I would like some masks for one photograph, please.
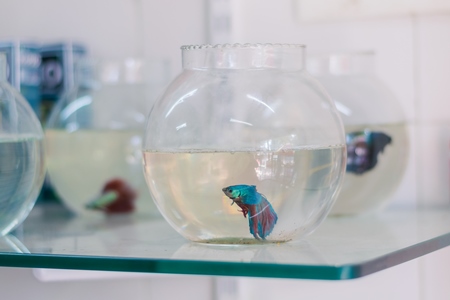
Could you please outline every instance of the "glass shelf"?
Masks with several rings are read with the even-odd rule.
[[[107,217],[100,213],[75,218],[58,205],[36,205],[26,221],[14,233],[0,239],[0,266],[17,267],[91,270],[235,276],[337,280],[357,278],[394,266],[450,245],[450,209],[431,210],[387,211],[372,215],[356,217],[332,217],[327,219],[318,230],[306,239],[282,244],[223,246],[192,243],[179,236],[164,220],[151,218],[141,214]]]

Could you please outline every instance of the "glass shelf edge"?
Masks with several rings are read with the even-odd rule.
[[[352,265],[355,269],[355,274],[353,278],[358,278],[366,276],[401,264],[418,258],[444,248],[450,246],[450,232],[441,236],[433,238],[411,246],[398,250],[377,258],[358,264]]]
[[[251,268],[248,263],[183,260],[128,258],[117,259],[108,257],[82,256],[72,255],[74,256],[51,254],[38,254],[0,253],[0,267],[35,268],[54,269],[77,270],[124,272],[155,273],[166,274],[189,275],[224,276],[296,279],[327,280],[341,280],[358,278],[357,266],[353,265],[336,266],[296,265],[281,264],[251,263]],[[175,269],[183,269],[179,272]]]
[[[374,220],[361,218],[357,220],[345,219],[331,221],[331,227],[338,225],[345,229],[349,226],[361,225],[366,226],[373,221],[379,222],[367,229],[377,229],[371,233],[379,234],[379,225],[385,223],[398,231],[389,233],[388,237],[406,234],[406,242],[394,249],[387,248],[368,259],[346,263],[336,263],[333,256],[327,257],[328,263],[319,264],[305,263],[301,260],[296,263],[271,261],[240,261],[236,258],[231,261],[222,260],[220,256],[214,256],[212,260],[183,257],[169,257],[142,256],[142,252],[136,253],[132,252],[130,256],[112,255],[91,255],[87,253],[79,254],[51,253],[35,252],[41,248],[36,248],[29,253],[3,252],[0,248],[0,267],[7,267],[104,271],[193,275],[253,277],[322,280],[343,280],[360,278],[395,266],[441,249],[450,245],[450,220],[450,209],[442,210],[419,209],[408,211],[388,211],[377,216]],[[162,243],[164,249],[177,250],[180,246],[191,245],[177,234],[169,230],[169,226],[164,225],[162,229],[167,229],[161,237],[169,236]],[[319,246],[320,250],[326,249],[329,237],[334,242],[334,232],[330,232],[324,229],[318,235],[312,234],[313,246]],[[406,227],[412,231],[418,230],[418,238],[398,228],[407,216],[417,228]],[[102,236],[111,239],[111,233],[115,233],[115,227]],[[93,230],[85,234],[97,239],[97,232]],[[302,251],[306,248],[293,245],[293,251]],[[434,227],[440,227],[437,231],[432,228],[428,231],[429,219]],[[68,227],[70,233],[75,227],[78,231],[81,220],[73,227]],[[289,249],[289,243],[280,246],[281,250]],[[346,243],[345,239],[341,240],[342,234],[338,238],[337,243]],[[356,238],[356,244],[349,246],[354,247],[361,246]],[[162,225],[166,222],[159,221],[153,225]],[[105,223],[93,223],[102,228]],[[118,225],[135,226],[125,222]],[[384,242],[382,238],[376,237],[375,242],[379,241]],[[187,254],[190,255],[192,250],[188,248]],[[363,236],[360,229],[358,237]],[[422,233],[422,226],[427,229]],[[193,250],[198,250],[194,243]],[[142,226],[141,231],[148,228]],[[242,249],[252,250],[244,246]],[[60,251],[61,247],[53,250]],[[277,253],[285,255],[283,251]],[[141,243],[147,242],[144,238]],[[346,249],[341,247],[341,252]],[[120,231],[122,227],[117,227]],[[39,242],[38,246],[43,244]]]

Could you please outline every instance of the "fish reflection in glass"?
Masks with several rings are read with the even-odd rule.
[[[384,133],[382,132],[374,132],[367,130],[362,131],[352,132],[346,135],[347,153],[347,166],[346,171],[357,174],[362,174],[374,168],[378,161],[378,157],[379,153],[384,151],[385,147],[392,142],[392,138]]]
[[[240,207],[244,217],[248,216],[250,233],[257,239],[265,240],[265,239],[272,231],[276,223],[278,218],[273,208],[265,196],[259,193],[254,185],[234,185],[222,189],[225,195],[232,200],[232,206],[235,202]]]

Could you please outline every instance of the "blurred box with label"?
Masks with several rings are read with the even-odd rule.
[[[8,82],[22,94],[29,103],[38,117],[41,118],[40,103],[41,96],[40,93],[40,77],[39,70],[41,62],[40,51],[40,45],[37,43],[13,40],[9,41],[4,41],[0,41],[0,52],[6,53],[7,65],[7,74]]]
[[[42,120],[46,121],[54,104],[61,96],[63,94],[73,87],[75,83],[74,77],[74,66],[78,59],[79,59],[87,54],[87,50],[84,45],[76,43],[67,42],[65,43],[58,43],[43,45],[40,52],[42,61],[41,66],[41,100]]]

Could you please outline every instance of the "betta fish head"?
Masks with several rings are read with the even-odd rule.
[[[239,197],[240,196],[240,192],[239,188],[235,188],[235,186],[230,186],[222,189],[222,190],[226,196],[230,198],[230,199],[234,199]]]

